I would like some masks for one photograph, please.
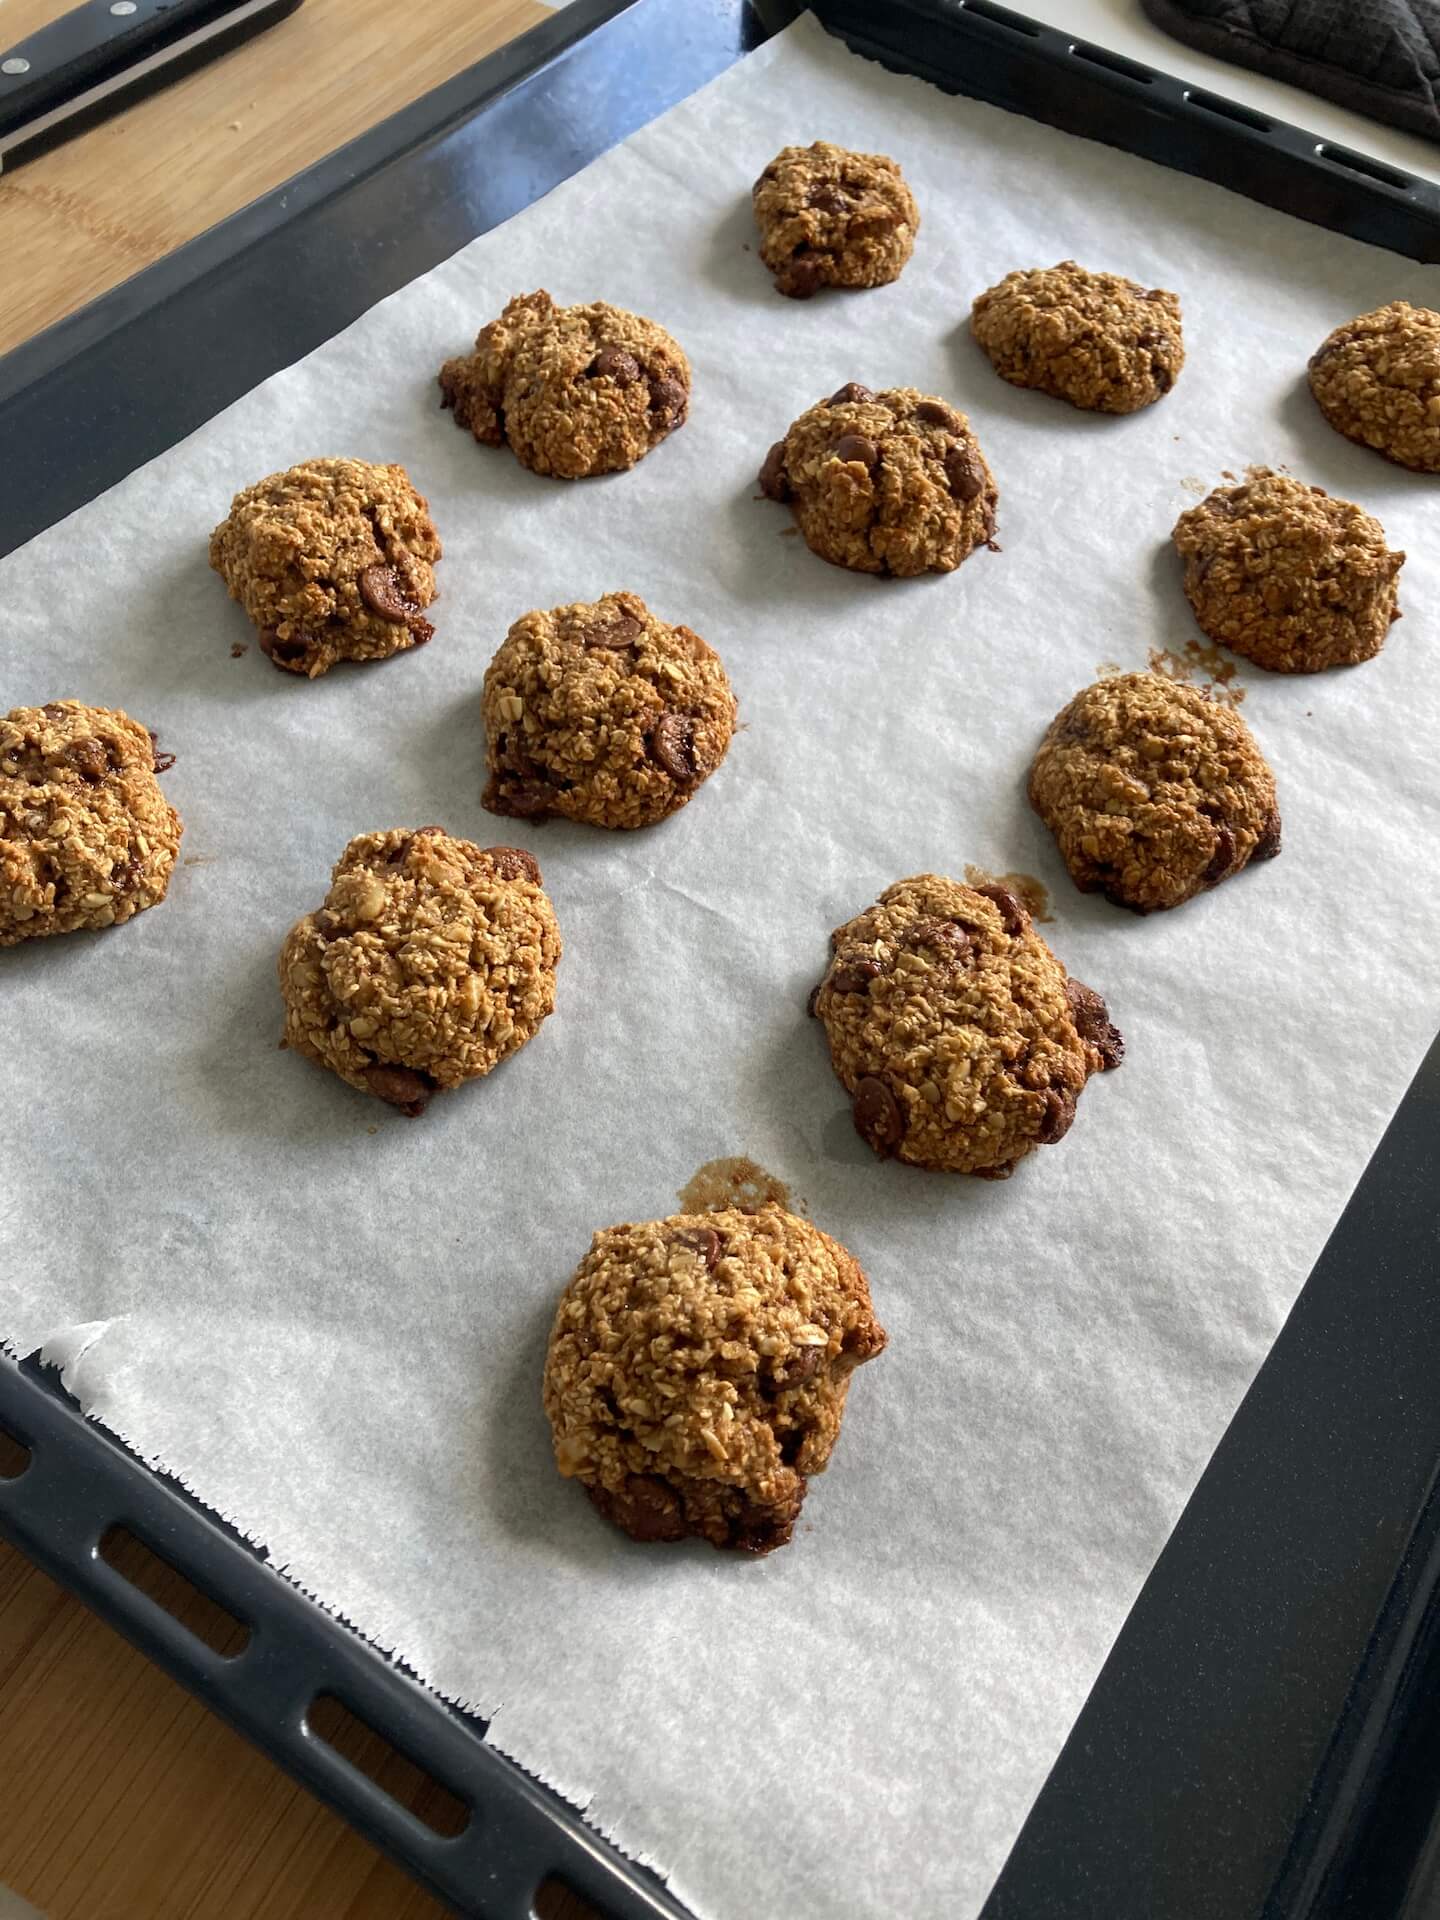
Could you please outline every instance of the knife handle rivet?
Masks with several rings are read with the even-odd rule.
[[[30,62],[24,58],[15,57],[4,60],[0,65],[0,73],[13,76],[27,73],[30,69]]]
[[[137,9],[136,0],[114,0],[108,11],[114,16],[126,16],[134,14]]]

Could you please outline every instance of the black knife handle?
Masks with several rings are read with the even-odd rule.
[[[145,92],[154,91],[296,10],[302,0],[88,0],[17,45],[0,49],[0,167],[8,167],[108,115]]]

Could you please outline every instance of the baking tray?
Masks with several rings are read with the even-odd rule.
[[[1440,1676],[1440,1395],[1434,1390],[1440,1343],[1440,1040],[1434,1045],[1134,1607],[985,1908],[985,1920],[1419,1920],[1440,1910],[1440,1761],[1426,1719]],[[0,362],[0,554],[74,509],[478,234],[488,230],[730,64],[795,11],[780,0],[583,0]],[[462,1913],[504,1920],[531,1915],[536,1886],[552,1876],[618,1920],[682,1913],[659,1881],[600,1840],[574,1811],[485,1743],[483,1723],[451,1709],[282,1577],[218,1519],[89,1421],[36,1360],[0,1357],[0,1425],[30,1451],[24,1472],[0,1483],[0,1531]],[[812,11],[854,46],[896,68],[1228,186],[1290,213],[1424,261],[1440,260],[1440,189],[983,0],[818,0]],[[307,1708],[333,1695],[464,1802],[471,1819],[458,1837],[437,1836],[309,1730]],[[100,1540],[121,1523],[251,1629],[239,1656],[211,1652],[100,1557]]]

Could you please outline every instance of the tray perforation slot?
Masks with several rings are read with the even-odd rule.
[[[1029,38],[1039,38],[1041,30],[1034,22],[1003,7],[993,4],[991,0],[964,0],[965,12],[973,17],[1010,32]]]
[[[531,1905],[531,1920],[611,1920],[605,1911],[575,1892],[562,1877],[548,1873],[535,1890]]]
[[[1415,184],[1413,177],[1380,161],[1327,142],[1316,144],[1315,152],[1321,159],[1389,187],[1408,192]]]
[[[17,1480],[26,1472],[33,1458],[31,1448],[5,1426],[0,1425],[0,1481]]]
[[[317,1693],[304,1712],[304,1731],[369,1780],[401,1810],[444,1839],[454,1839],[467,1830],[473,1813],[468,1803],[390,1741],[334,1693]]]
[[[122,1522],[109,1525],[95,1548],[97,1556],[112,1572],[161,1610],[199,1643],[225,1660],[234,1660],[244,1653],[251,1639],[251,1629],[186,1574],[170,1558],[157,1551]]]
[[[1258,111],[1199,89],[1185,88],[1183,97],[1190,104],[1206,112],[1265,134],[1274,132],[1274,123]]]
[[[1078,42],[1070,45],[1071,55],[1103,69],[1145,85],[1152,85],[1158,76],[1155,71],[1125,56]]]

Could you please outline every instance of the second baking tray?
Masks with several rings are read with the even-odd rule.
[[[990,1900],[990,1917],[1386,1914],[1415,1901],[1429,1807],[1409,1736],[1429,1654],[1436,1512],[1429,1498],[1440,1425],[1429,1383],[1440,1338],[1434,1201],[1440,1132],[1440,1052],[1433,1051],[1132,1614]],[[50,523],[696,86],[783,19],[718,0],[586,1],[0,365],[0,550]],[[36,1371],[0,1364],[0,1422],[33,1449],[30,1472],[0,1486],[0,1526],[465,1912],[523,1915],[538,1879],[556,1871],[619,1915],[675,1910],[661,1890],[599,1843],[572,1811],[482,1745],[483,1729],[448,1710],[276,1576],[194,1504],[82,1422]],[[1241,189],[1288,211],[1422,259],[1440,258],[1440,195],[1431,187],[979,0],[852,0],[815,9],[854,45],[902,69]],[[306,1729],[305,1703],[338,1684],[349,1703],[476,1809],[466,1836],[438,1843],[362,1780],[326,1762]],[[257,1650],[220,1672],[103,1567],[95,1547],[121,1518],[252,1626]]]

